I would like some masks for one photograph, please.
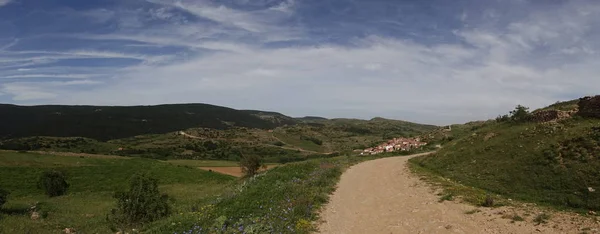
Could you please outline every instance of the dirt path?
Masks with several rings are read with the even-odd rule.
[[[526,218],[525,222],[511,223],[510,219],[502,218],[503,214],[512,214],[510,208],[499,208],[493,209],[479,208],[483,212],[472,214],[465,214],[477,207],[457,202],[438,202],[439,198],[433,189],[414,175],[410,173],[407,167],[407,160],[412,157],[387,158],[365,162],[352,167],[343,174],[337,190],[332,196],[330,202],[322,213],[322,222],[319,229],[321,233],[386,233],[511,233],[582,233],[582,229],[590,233],[597,233],[599,226],[592,222],[589,226],[573,223],[569,220],[559,221],[552,220],[549,224],[535,225],[531,222],[535,214]]]

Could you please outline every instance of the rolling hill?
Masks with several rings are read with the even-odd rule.
[[[296,122],[282,117],[285,121],[275,121],[258,116],[255,112],[242,111],[229,108],[205,104],[174,104],[172,105],[142,106],[119,107],[115,106],[30,106],[0,105],[0,138],[13,138],[35,136],[75,137],[85,137],[103,141],[148,134],[161,134],[191,128],[203,127],[214,129],[229,129],[233,127],[242,127],[262,129],[271,129],[284,124],[292,124]],[[277,113],[271,113],[277,116],[284,116]]]
[[[92,106],[30,106],[0,105],[0,149],[24,151],[49,151],[110,154],[116,155],[158,158],[238,160],[241,154],[253,154],[258,155],[271,162],[282,162],[303,160],[314,156],[328,156],[340,153],[349,153],[356,149],[363,149],[395,137],[403,137],[416,136],[434,130],[437,126],[418,124],[404,121],[379,118],[370,120],[348,119],[328,119],[317,117],[310,117],[297,119],[275,112],[252,110],[239,110],[204,104],[179,104],[173,105],[118,107]]]
[[[412,159],[413,163],[458,182],[512,198],[559,207],[581,209],[600,210],[600,172],[600,96],[554,104],[549,107],[534,111],[518,122],[500,117],[496,120],[486,121],[472,127],[468,133],[460,134],[460,138],[450,141],[434,155]]]

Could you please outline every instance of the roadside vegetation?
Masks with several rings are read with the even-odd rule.
[[[437,153],[428,156],[411,159],[411,168],[418,173],[425,174],[430,179],[471,203],[484,206],[499,206],[509,198],[550,206],[561,209],[575,209],[586,213],[600,210],[600,193],[596,192],[600,185],[600,157],[600,119],[580,116],[576,114],[569,118],[545,122],[536,121],[533,114],[524,106],[518,106],[509,114],[494,120],[483,122],[466,134],[445,144]],[[556,104],[543,110],[572,111],[574,101]],[[494,202],[487,202],[489,197]]]
[[[0,187],[11,193],[7,196],[0,196],[0,200],[7,201],[1,208],[0,233],[55,233],[67,229],[83,233],[113,233],[118,231],[152,233],[263,233],[267,232],[286,233],[307,233],[314,230],[313,222],[318,219],[317,212],[327,201],[341,174],[348,167],[356,163],[386,156],[368,157],[343,156],[292,163],[263,172],[256,172],[244,179],[240,179],[198,169],[180,162],[173,164],[151,159],[118,157],[68,156],[45,155],[21,152],[0,152]],[[60,196],[49,197],[44,189],[38,187],[36,179],[45,178],[44,172],[62,172],[62,177],[69,185],[67,190]],[[215,165],[230,166],[219,161]],[[211,166],[206,161],[201,164]]]
[[[328,159],[318,159],[288,164],[254,175],[230,188],[219,197],[194,209],[187,212],[173,215],[167,219],[156,222],[146,230],[151,233],[308,233],[315,230],[314,221],[318,221],[318,211],[328,200],[329,193],[333,192],[341,174],[348,167],[359,162],[382,157],[356,157],[342,156]]]

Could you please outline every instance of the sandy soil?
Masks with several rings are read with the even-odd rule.
[[[243,174],[240,167],[199,167],[200,169],[209,171],[210,170],[211,170],[218,173],[229,175],[237,177],[241,177],[244,175]],[[273,168],[277,166],[278,165],[268,165],[267,168],[267,170]],[[264,171],[265,170],[261,168],[260,171]]]
[[[319,228],[321,233],[386,233],[538,233],[599,233],[600,225],[597,220],[567,213],[555,213],[547,224],[535,225],[532,220],[540,212],[538,208],[525,207],[479,208],[457,202],[440,202],[435,190],[416,176],[411,174],[407,167],[407,160],[411,157],[394,157],[365,162],[352,167],[343,174],[337,190],[332,196],[330,202],[321,213],[322,221]],[[508,217],[517,214],[524,217],[526,221],[512,223]],[[480,213],[470,214],[465,213],[475,209],[481,209]],[[529,217],[524,215],[530,213]]]

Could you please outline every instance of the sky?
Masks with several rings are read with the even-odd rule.
[[[588,0],[337,0],[0,0],[0,102],[23,105],[58,104],[89,105],[146,105],[176,103],[207,103],[235,108],[275,111],[292,116],[314,116],[370,119],[377,116],[439,125],[489,119],[510,112],[518,103],[535,109],[561,101],[598,94],[600,90],[600,1]]]

